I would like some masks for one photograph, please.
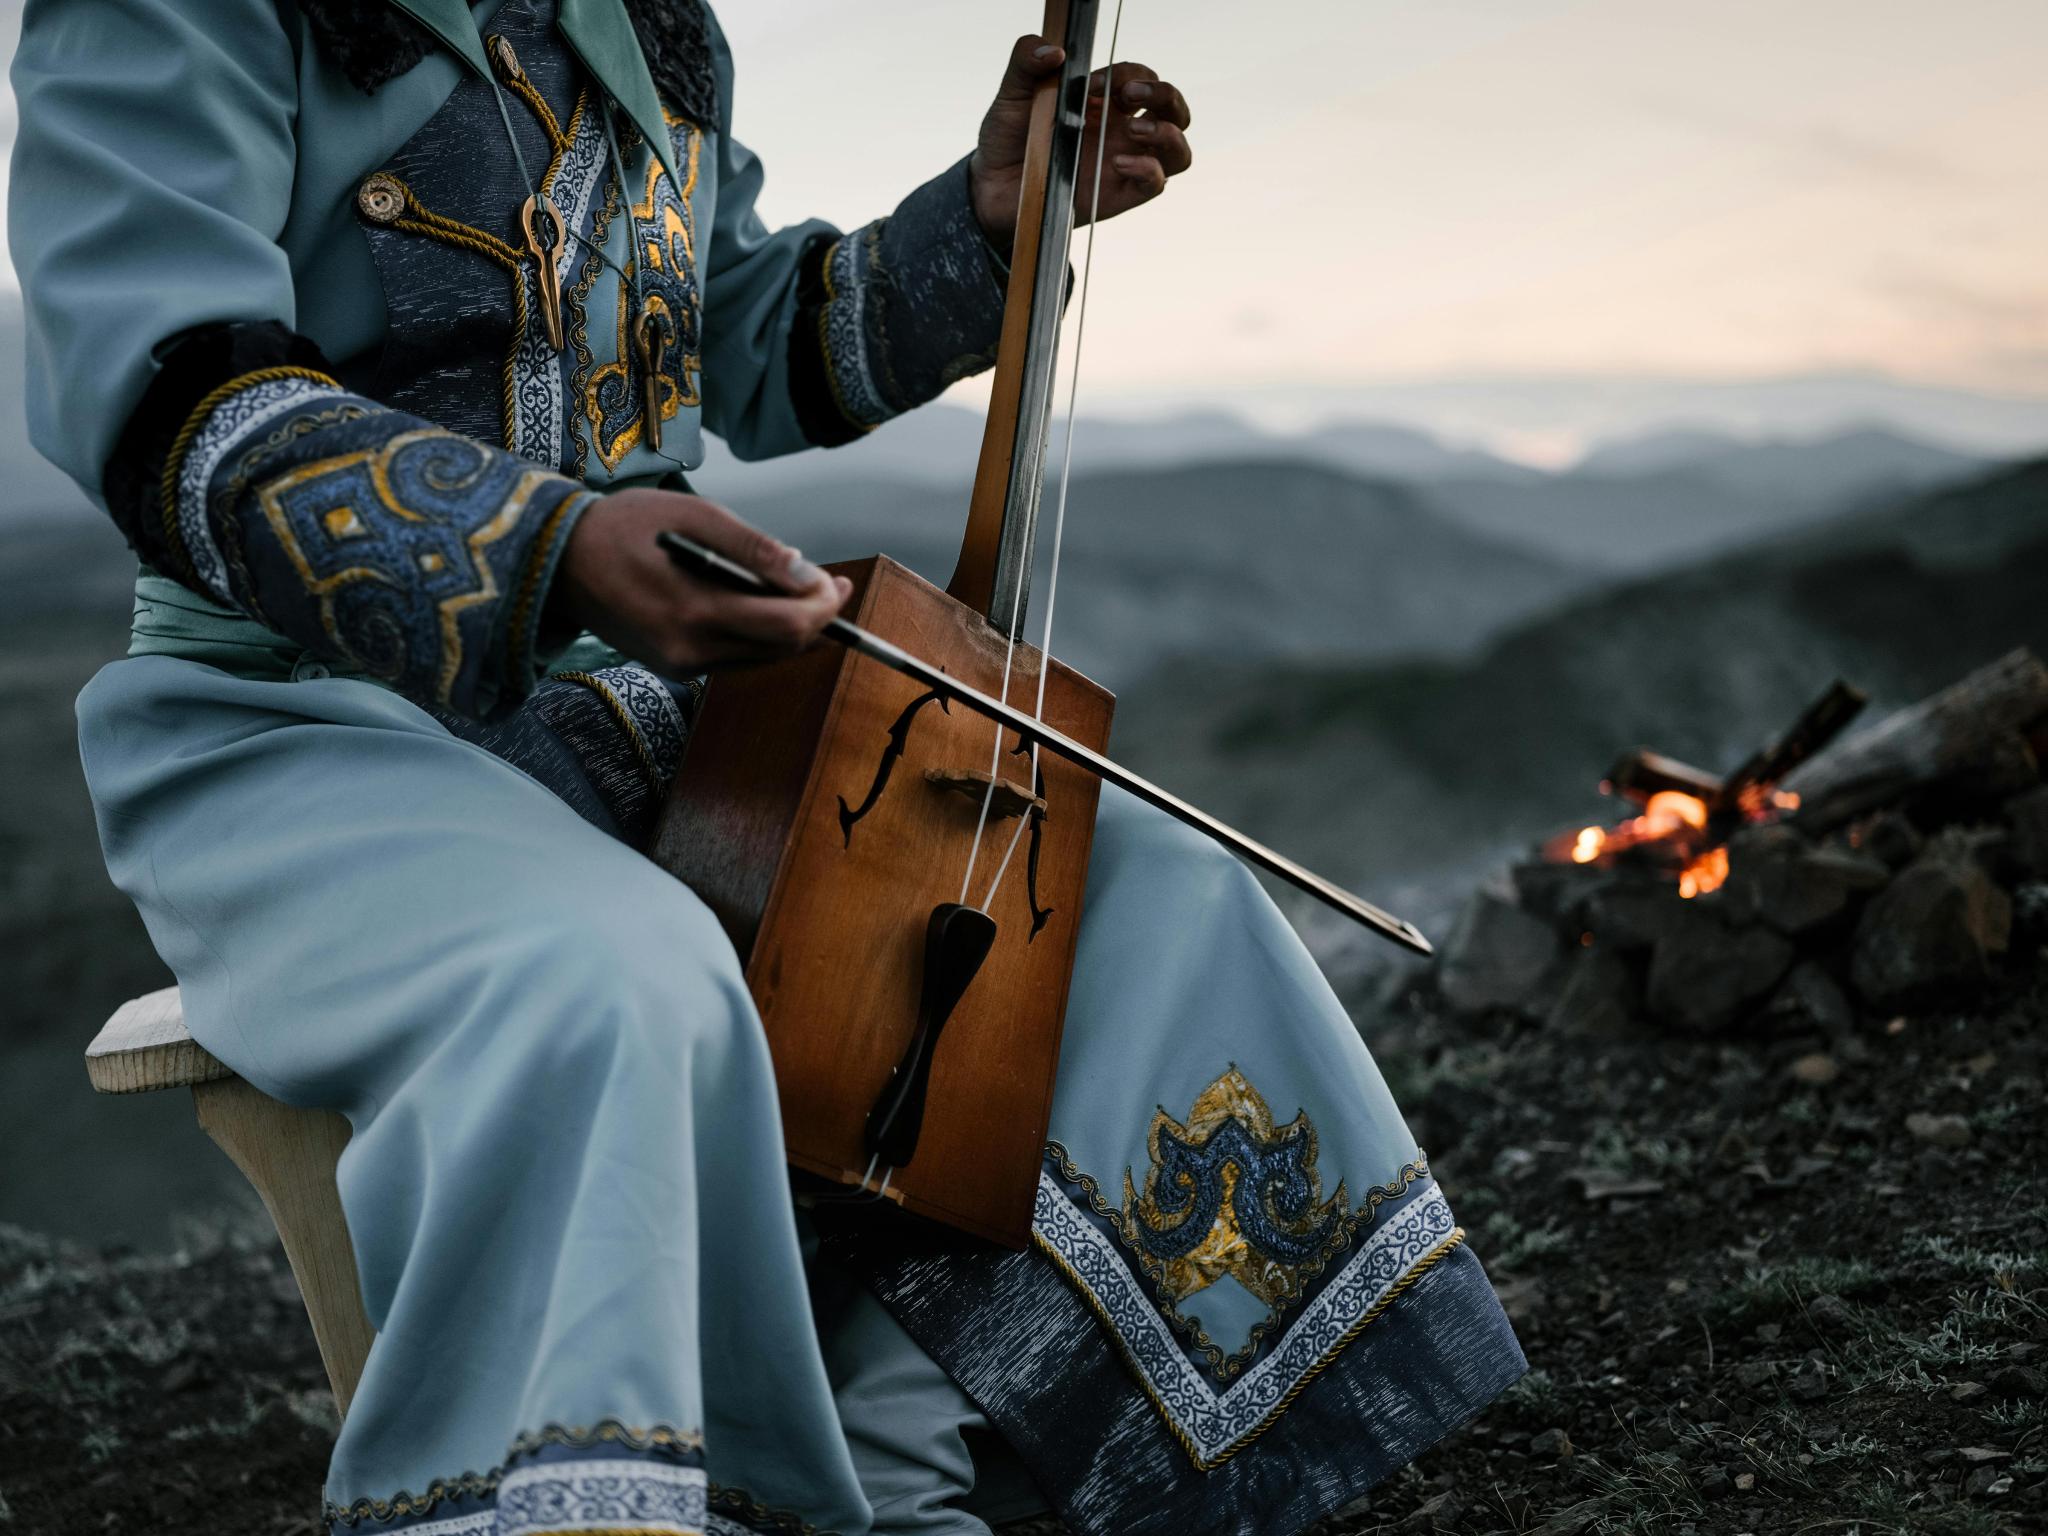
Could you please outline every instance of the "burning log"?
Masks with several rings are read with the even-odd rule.
[[[1765,798],[1773,788],[1830,744],[1864,708],[1868,695],[1839,679],[1805,710],[1785,734],[1759,751],[1727,778],[1722,787],[1720,808],[1763,809]]]
[[[1804,766],[1785,781],[1784,789],[1799,796],[1796,824],[1810,835],[1821,835],[1881,807],[1938,795],[1992,801],[2013,793],[2039,775],[2029,734],[2048,722],[2048,667],[2030,651],[2020,648],[1941,692],[1891,716],[1880,725]]]
[[[1690,897],[1718,888],[1728,875],[1727,840],[1745,826],[1767,821],[1798,804],[1796,798],[1774,788],[1780,777],[1822,750],[1864,706],[1865,695],[1839,679],[1798,717],[1784,734],[1756,753],[1725,779],[1645,748],[1623,755],[1603,782],[1602,789],[1629,798],[1644,807],[1641,814],[1613,828],[1588,827],[1551,841],[1542,852],[1548,860],[1607,864],[1619,858],[1666,870],[1677,878],[1681,896]]]
[[[1656,793],[1675,792],[1696,798],[1711,808],[1720,801],[1724,782],[1720,777],[1645,748],[1638,748],[1619,759],[1603,781],[1602,789],[1645,805]]]

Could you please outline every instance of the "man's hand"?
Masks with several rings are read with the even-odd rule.
[[[847,600],[852,584],[817,568],[794,551],[703,498],[653,489],[629,489],[605,495],[581,516],[565,549],[553,599],[563,616],[660,673],[680,678],[708,670],[764,662],[792,655],[810,645]],[[784,597],[749,596],[700,582],[677,568],[656,542],[657,532],[673,529],[735,560],[791,595]]]
[[[1119,62],[1094,72],[1077,178],[1076,222],[1112,217],[1159,196],[1170,177],[1186,170],[1193,159],[1185,134],[1191,118],[1183,95],[1143,64]],[[995,99],[981,125],[978,144],[970,162],[971,195],[976,216],[992,243],[1008,252],[1014,238],[1032,99],[1040,82],[1057,73],[1065,59],[1064,49],[1034,34],[1018,39]],[[1108,134],[1098,209],[1092,205],[1098,142],[1106,121]]]

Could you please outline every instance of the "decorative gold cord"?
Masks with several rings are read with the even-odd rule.
[[[166,543],[188,577],[196,578],[196,569],[185,546],[177,514],[177,485],[185,459],[213,409],[243,389],[278,380],[297,378],[341,388],[337,379],[316,370],[291,365],[251,371],[232,379],[206,394],[187,416],[168,451],[159,486],[160,510]]]
[[[845,237],[835,242],[824,251],[820,275],[826,298],[825,304],[820,307],[816,322],[818,346],[825,365],[826,379],[835,407],[845,422],[862,434],[873,432],[876,424],[862,421],[849,408],[839,380],[838,368],[829,339],[829,324],[833,306],[839,298],[833,279],[833,266],[837,250]],[[865,323],[856,316],[856,324]]]
[[[553,152],[558,158],[569,144],[572,135],[564,130],[553,110],[539,91],[522,71],[506,79],[506,86],[520,97],[534,114],[549,140]]]
[[[516,272],[524,260],[521,253],[505,241],[487,232],[427,210],[414,199],[407,189],[407,206],[412,216],[392,220],[391,227],[429,237],[473,251]]]
[[[603,680],[586,672],[565,672],[554,675],[560,679],[581,684],[597,695],[627,735],[647,777],[650,789],[660,791],[662,780],[657,765],[636,723]]]

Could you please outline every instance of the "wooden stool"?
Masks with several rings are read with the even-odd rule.
[[[305,1304],[339,1412],[346,1414],[374,1336],[363,1308],[357,1271],[336,1181],[337,1161],[351,1134],[347,1121],[336,1112],[287,1106],[255,1089],[197,1043],[185,1028],[179,991],[172,987],[130,1001],[117,1010],[87,1049],[86,1064],[93,1087],[101,1093],[122,1094],[190,1086],[200,1126],[248,1178],[272,1218]]]

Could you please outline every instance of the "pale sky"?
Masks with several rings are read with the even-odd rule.
[[[1120,48],[1183,86],[1194,105],[1196,166],[1160,203],[1105,226],[1099,241],[1082,388],[1086,405],[1222,404],[1271,391],[1469,376],[1647,374],[1717,379],[1847,370],[2004,393],[2048,396],[2048,6],[2034,0],[1494,0],[1129,0]],[[862,223],[966,150],[1013,36],[1038,24],[1032,0],[729,0],[719,10],[738,59],[737,128],[768,163],[766,215]]]

